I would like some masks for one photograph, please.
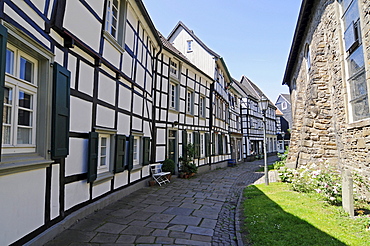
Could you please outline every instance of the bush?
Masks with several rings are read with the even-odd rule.
[[[175,164],[173,160],[171,159],[167,159],[163,161],[162,167],[162,171],[165,172],[171,172],[171,174],[174,174],[175,172]]]

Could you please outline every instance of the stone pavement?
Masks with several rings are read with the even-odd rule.
[[[81,246],[88,245],[242,245],[239,229],[237,206],[242,190],[247,186],[256,182],[263,182],[263,173],[254,172],[259,166],[263,166],[263,159],[252,162],[246,162],[236,166],[215,170],[200,174],[190,179],[175,179],[165,186],[145,187],[88,216],[74,225],[46,244],[47,246],[62,245],[77,245]],[[273,156],[268,159],[269,163],[273,163],[277,158]],[[270,175],[270,180],[274,182],[274,175]]]

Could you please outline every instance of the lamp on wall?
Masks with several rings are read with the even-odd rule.
[[[264,138],[263,142],[264,144],[264,166],[265,180],[265,184],[268,185],[269,185],[268,168],[267,163],[267,159],[266,140],[266,113],[268,106],[269,102],[268,98],[263,95],[262,95],[259,101],[258,100],[258,104],[262,112],[263,116],[263,120]]]
[[[285,134],[284,130],[281,134],[283,142],[283,150],[285,153]]]

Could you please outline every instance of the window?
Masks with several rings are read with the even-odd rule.
[[[118,0],[108,0],[107,3],[106,23],[106,25],[105,27],[107,32],[111,34],[115,39],[117,35],[118,24],[118,20],[119,4]]]
[[[282,110],[287,109],[287,102],[282,102]]]
[[[171,60],[170,63],[170,75],[176,78],[178,78],[179,74],[179,63],[177,61],[173,60]]]
[[[188,40],[187,43],[187,52],[192,52],[193,51],[193,47],[192,46],[193,40]]]
[[[193,91],[188,90],[187,93],[187,113],[189,114],[193,114],[194,112],[193,113],[194,109],[193,111],[194,107],[193,108],[194,104],[194,95]]]
[[[308,44],[306,44],[305,49],[305,54],[307,69],[309,71],[311,67],[311,60],[310,49]]]
[[[201,117],[205,117],[205,98],[204,96],[200,96],[199,107],[199,114]]]
[[[170,103],[170,108],[173,109],[177,110],[178,108],[178,85],[174,83],[171,82],[170,85],[170,100],[169,105]]]
[[[126,1],[122,0],[107,0],[106,12],[105,27],[104,37],[115,47],[122,52],[124,52],[124,40],[125,30],[126,8]]]
[[[6,54],[6,65],[5,69],[6,73],[5,80],[3,113],[3,135],[2,137],[3,153],[15,152],[34,152],[36,145],[36,119],[37,97],[37,75],[38,61],[22,51],[9,44],[8,43]]]
[[[203,157],[205,156],[205,145],[204,134],[200,134],[200,156]]]
[[[110,159],[110,152],[111,150],[110,145],[110,141],[111,139],[109,134],[99,134],[98,153],[98,173],[106,172],[109,171]]]
[[[188,137],[187,141],[188,139],[188,144],[189,144],[193,143],[192,138],[193,134],[194,133],[190,132],[188,133]]]
[[[135,166],[140,164],[140,142],[141,138],[138,136],[134,136],[133,145],[133,165]]]
[[[361,120],[370,117],[370,114],[368,98],[368,91],[365,70],[364,53],[362,44],[359,11],[358,0],[348,1],[350,0],[342,0],[341,3],[344,14],[342,18],[344,25],[344,42],[348,57],[347,56],[348,79],[350,101],[349,99],[352,114],[351,117],[353,121]]]

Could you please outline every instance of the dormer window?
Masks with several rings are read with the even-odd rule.
[[[171,60],[170,63],[170,75],[174,77],[178,78],[179,72],[179,63],[175,60]]]
[[[187,43],[187,52],[192,52],[193,50],[193,46],[192,48],[193,42],[193,40],[188,40]]]

